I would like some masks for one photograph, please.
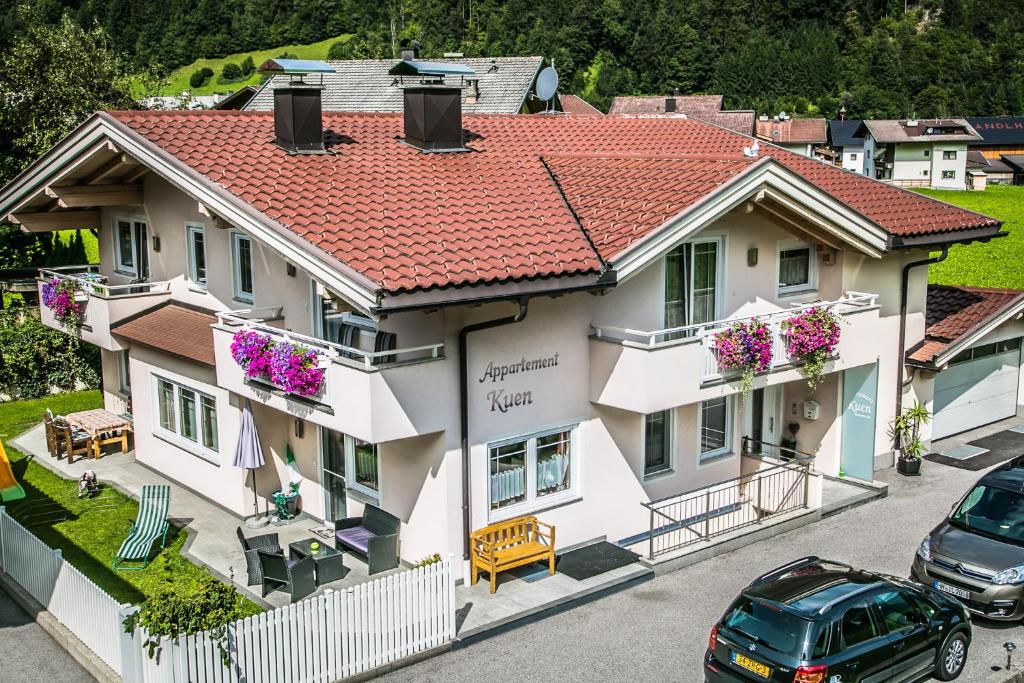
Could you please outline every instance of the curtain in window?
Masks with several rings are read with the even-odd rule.
[[[805,285],[809,283],[809,248],[800,248],[780,251],[780,271],[779,284],[784,287]]]

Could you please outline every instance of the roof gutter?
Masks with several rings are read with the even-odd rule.
[[[889,238],[889,248],[893,250],[901,249],[940,248],[944,245],[967,244],[974,242],[987,242],[993,239],[1009,236],[1009,233],[1001,231],[1002,221],[995,225],[982,228],[975,228],[955,231],[948,233],[903,237],[894,235]]]
[[[460,409],[460,436],[462,456],[462,513],[464,550],[463,559],[467,561],[470,557],[471,517],[470,498],[470,449],[468,437],[469,426],[468,409],[468,336],[474,332],[514,324],[522,321],[528,313],[529,296],[521,296],[518,301],[519,307],[518,313],[512,316],[484,321],[464,326],[459,333],[459,341]]]
[[[941,262],[948,257],[949,244],[942,244],[940,256],[910,262],[904,265],[901,275],[899,326],[898,341],[895,415],[899,416],[903,409],[903,390],[906,384],[904,377],[905,369],[905,363],[906,319],[908,303],[909,277],[911,269]],[[902,446],[899,433],[894,431],[893,442],[894,450]]]

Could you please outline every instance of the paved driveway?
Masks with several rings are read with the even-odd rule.
[[[891,486],[889,496],[819,522],[655,579],[640,586],[396,672],[388,678],[395,681],[570,681],[620,681],[625,680],[702,681],[700,664],[710,626],[744,585],[765,570],[803,556],[814,554],[906,577],[916,548],[923,537],[981,474],[925,462],[921,478],[904,478],[892,471],[882,476]],[[1004,662],[1002,643],[1012,639],[1024,648],[1024,627],[975,623],[975,638],[962,682],[979,682],[991,676],[991,666]]]
[[[93,678],[72,659],[70,655],[52,640],[47,633],[18,606],[4,591],[0,589],[0,680],[10,682],[33,681],[44,681],[48,683],[77,683],[94,682]]]

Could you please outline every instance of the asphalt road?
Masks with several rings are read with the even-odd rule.
[[[392,673],[388,681],[587,681],[702,681],[701,663],[709,628],[742,587],[764,571],[797,558],[813,554],[896,575],[908,576],[914,553],[921,540],[981,474],[924,462],[920,478],[904,478],[892,471],[882,476],[890,485],[890,495],[822,521],[657,578],[640,586]],[[961,683],[978,683],[992,677],[992,667],[1006,663],[1002,644],[1011,639],[1024,649],[1024,626],[975,622],[974,639]]]
[[[93,683],[94,679],[63,649],[0,588],[0,681],[15,683],[34,681],[45,681],[49,683]]]

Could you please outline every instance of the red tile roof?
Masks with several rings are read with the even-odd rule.
[[[999,289],[956,286],[929,285],[927,299],[925,340],[908,354],[908,359],[918,364],[929,364],[950,345],[983,326],[987,322],[1016,304],[1024,303],[1024,290]]]
[[[815,118],[811,119],[788,119],[781,121],[770,119],[766,121],[758,120],[756,124],[756,132],[757,136],[775,143],[823,143],[827,142],[826,123],[825,118]]]
[[[691,119],[548,116],[464,116],[470,154],[425,154],[403,143],[401,114],[324,113],[328,155],[289,155],[273,143],[273,115],[269,112],[218,112],[132,111],[112,114],[123,124],[381,286],[387,292],[596,272],[633,242],[661,224],[656,216],[671,216],[755,161],[741,156],[750,139]],[[762,151],[896,235],[919,235],[979,226],[998,227],[997,221],[766,145]],[[573,208],[594,234],[597,253],[574,216]],[[613,201],[624,208],[615,212],[600,211]],[[562,161],[569,156],[593,158],[588,161]],[[648,205],[660,207],[652,212],[634,209]]]
[[[176,304],[166,304],[136,317],[131,318],[112,327],[113,333],[128,340],[174,355],[211,366],[215,365],[214,343],[211,325],[218,320],[212,313],[201,311]]]
[[[697,117],[716,113],[720,111],[724,99],[722,95],[681,95],[677,96],[618,96],[614,98],[609,109],[609,115],[635,116],[647,116],[666,113],[665,108],[666,99],[676,99],[676,113],[683,114]]]
[[[575,95],[569,94],[560,94],[559,97],[562,107],[564,113],[580,116],[605,116],[602,112],[585,100]]]

